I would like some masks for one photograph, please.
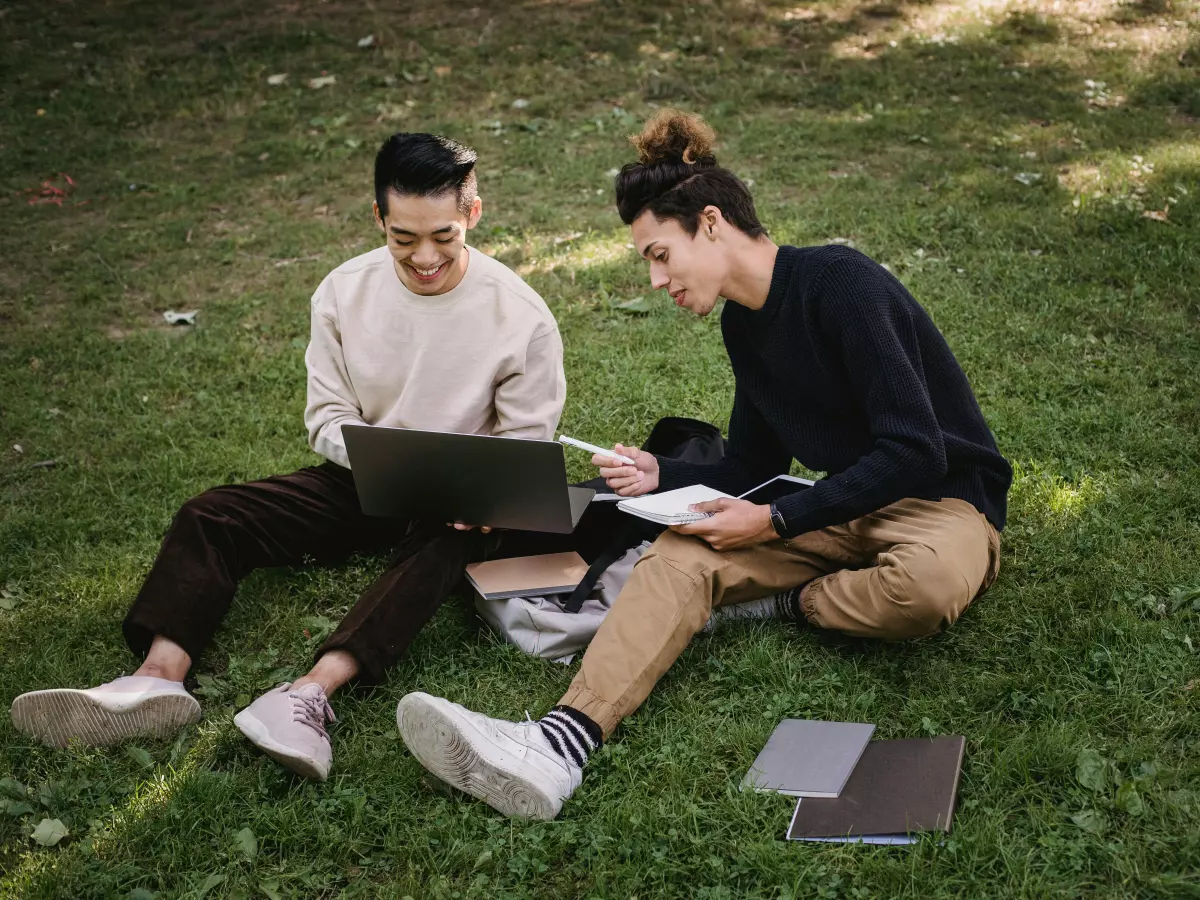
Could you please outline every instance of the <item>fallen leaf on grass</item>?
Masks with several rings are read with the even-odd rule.
[[[1096,835],[1103,833],[1107,826],[1107,819],[1102,813],[1092,809],[1085,809],[1071,816],[1072,822],[1082,829]]]
[[[195,896],[201,898],[208,894],[209,891],[225,882],[227,877],[225,874],[212,874],[202,883]]]
[[[0,796],[4,796],[16,800],[24,800],[27,795],[27,789],[25,785],[10,777],[0,778]],[[8,590],[6,587],[3,594],[8,595]]]
[[[34,830],[31,836],[34,841],[45,847],[51,847],[57,844],[70,833],[60,819],[47,819],[42,820]]]
[[[20,593],[6,584],[0,588],[0,609],[11,611],[24,599]],[[6,796],[16,799],[25,799],[25,787],[11,778],[0,779],[0,796]]]
[[[1116,806],[1132,816],[1141,816],[1144,811],[1144,804],[1134,782],[1127,781],[1121,785],[1116,794],[1115,800]]]
[[[328,86],[335,85],[337,81],[336,75],[325,75],[313,78],[308,81],[308,87],[312,89],[317,90]]]
[[[1076,780],[1083,786],[1094,791],[1104,791],[1108,785],[1107,760],[1094,749],[1085,748],[1078,752],[1076,766]]]
[[[644,314],[648,313],[653,309],[644,296],[637,296],[612,305],[612,308],[621,311],[634,314]]]
[[[235,842],[237,846],[248,861],[253,861],[257,854],[258,848],[256,836],[252,830],[248,827],[243,827],[235,836]]]
[[[436,66],[433,70],[434,74],[440,77],[444,77],[452,73],[452,67],[448,66]]]
[[[1145,218],[1161,222],[1165,222],[1169,221],[1169,206],[1161,210],[1142,210],[1142,217]]]
[[[71,196],[78,184],[66,172],[59,172],[57,178],[62,178],[66,184],[65,188],[55,184],[55,178],[42,181],[39,189],[27,188],[24,193],[36,195],[27,200],[29,205],[52,204],[61,207],[64,201]],[[82,205],[78,200],[74,205]]]
[[[278,73],[268,76],[267,81],[268,85],[275,86],[279,86],[285,84],[289,78],[288,73]]]
[[[408,107],[402,104],[386,103],[381,103],[376,106],[378,113],[376,122],[396,121],[408,115]]]
[[[148,769],[154,767],[154,761],[150,753],[143,748],[131,745],[126,748],[126,754],[141,766]]]

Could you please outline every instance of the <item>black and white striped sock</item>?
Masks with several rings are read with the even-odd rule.
[[[559,705],[554,707],[546,716],[537,721],[544,735],[554,750],[563,758],[581,768],[585,765],[589,756],[603,744],[601,729],[596,723],[583,713],[573,708]]]

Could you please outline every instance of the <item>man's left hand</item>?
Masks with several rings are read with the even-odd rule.
[[[461,522],[460,520],[455,522],[446,524],[458,531],[468,531],[475,530],[477,527],[483,534],[487,534],[492,531],[492,527],[488,526],[477,526]]]
[[[770,520],[770,506],[754,504],[745,500],[726,498],[716,499],[691,506],[692,511],[714,513],[710,517],[684,525],[671,526],[671,530],[681,534],[698,536],[707,542],[716,550],[723,552],[753,546],[780,538]]]

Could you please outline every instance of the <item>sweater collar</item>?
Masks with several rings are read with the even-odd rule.
[[[787,245],[780,245],[775,259],[770,286],[766,300],[758,315],[763,321],[773,319],[786,297],[793,275],[799,264],[800,251],[795,247]]]

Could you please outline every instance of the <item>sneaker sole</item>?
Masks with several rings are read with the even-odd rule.
[[[397,709],[397,726],[408,749],[426,769],[447,783],[487,803],[494,809],[507,815],[548,821],[555,818],[560,806],[550,797],[519,777],[483,758],[472,744],[471,735],[475,730],[443,710],[423,694],[410,694],[401,700]]]
[[[297,755],[286,746],[272,739],[266,726],[254,716],[244,711],[234,716],[234,724],[249,741],[281,765],[306,778],[322,781],[327,780],[329,770],[321,768],[311,757]]]
[[[202,718],[199,703],[190,696],[174,694],[152,696],[126,710],[111,710],[82,690],[56,689],[33,692],[20,696],[12,703],[11,716],[15,728],[37,738],[50,747],[64,748],[74,741],[91,746],[108,746],[136,737],[167,738]]]

